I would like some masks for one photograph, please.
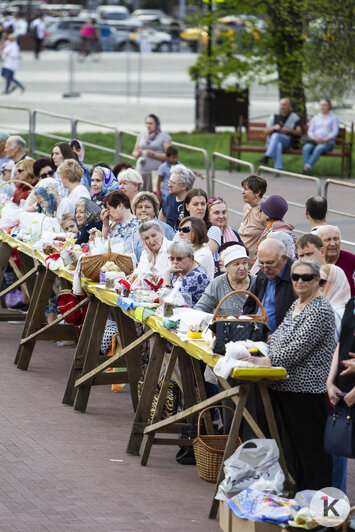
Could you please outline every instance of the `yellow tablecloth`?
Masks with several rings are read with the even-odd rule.
[[[145,322],[150,328],[171,343],[182,348],[189,354],[195,358],[201,360],[213,368],[218,360],[219,356],[213,354],[208,344],[202,341],[197,341],[191,340],[184,342],[174,333],[163,327],[161,317],[154,315],[147,317]],[[283,368],[264,367],[248,368],[234,368],[231,374],[233,378],[244,380],[250,380],[255,381],[264,379],[273,380],[279,380],[287,376],[287,371]],[[87,278],[82,278],[83,289],[92,294],[102,302],[110,306],[117,306],[117,296],[116,292],[101,287]],[[0,235],[0,239],[11,247],[32,257],[41,263],[45,264],[46,255],[42,252],[34,250],[31,244],[25,243],[2,232]],[[53,272],[60,277],[64,278],[71,282],[72,280],[72,272],[64,268],[59,268]],[[136,319],[134,310],[122,311],[133,319]]]

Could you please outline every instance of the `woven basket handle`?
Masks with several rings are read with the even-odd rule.
[[[108,249],[107,253],[110,254],[111,254],[111,240],[109,236],[107,237],[108,243]]]
[[[249,291],[245,290],[235,290],[224,296],[218,304],[216,308],[213,316],[212,321],[215,321],[222,304],[225,300],[231,296],[236,294],[243,293],[253,298],[260,308],[261,310],[260,321],[267,323],[267,316],[264,308],[261,302],[254,294]]]
[[[234,413],[234,411],[231,407],[223,405],[213,405],[208,407],[207,407],[200,412],[198,417],[197,430],[197,436],[199,439],[200,435],[200,428],[201,418],[205,412],[214,408],[225,408],[229,410],[233,413]]]

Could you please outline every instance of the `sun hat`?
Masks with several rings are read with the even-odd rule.
[[[224,264],[224,266],[226,266],[231,262],[238,259],[244,258],[248,259],[248,256],[245,247],[241,245],[235,244],[237,245],[231,246],[229,247],[222,252],[221,257],[222,260]]]
[[[281,196],[276,194],[270,196],[265,200],[260,203],[260,209],[269,217],[277,220],[281,220],[288,210],[288,204],[286,200]]]

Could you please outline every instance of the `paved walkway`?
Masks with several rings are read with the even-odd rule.
[[[115,395],[108,387],[93,387],[86,414],[81,414],[61,404],[62,397],[73,354],[73,349],[59,349],[53,342],[38,342],[28,372],[20,371],[12,364],[23,326],[0,322],[0,335],[2,347],[0,370],[2,380],[0,390],[0,532],[85,531],[105,532],[148,531],[196,531],[213,532],[219,530],[218,522],[208,520],[207,515],[213,486],[199,479],[195,466],[181,466],[175,460],[176,447],[153,447],[148,467],[141,467],[139,457],[129,456],[124,453],[133,416],[128,388]],[[349,496],[353,505],[355,501],[355,466],[352,460],[349,469]]]
[[[73,349],[58,349],[53,342],[38,342],[28,372],[21,371],[14,366],[13,361],[22,329],[21,325],[0,323],[0,334],[2,349],[0,368],[2,380],[0,390],[0,532],[111,531],[199,531],[210,532],[219,530],[218,522],[208,520],[207,515],[214,486],[199,479],[196,467],[179,465],[175,460],[176,447],[153,447],[148,467],[140,467],[140,457],[128,456],[125,452],[133,413],[128,388],[117,394],[111,392],[109,387],[96,387],[91,394],[87,413],[81,414],[61,404],[63,394],[73,354]]]

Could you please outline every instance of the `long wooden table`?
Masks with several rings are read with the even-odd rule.
[[[162,319],[153,314],[143,321],[142,313],[134,310],[123,310],[117,303],[117,294],[84,279],[84,286],[89,296],[87,313],[77,345],[63,400],[65,404],[73,405],[76,410],[85,412],[92,386],[128,382],[130,386],[132,402],[135,413],[127,448],[127,454],[139,455],[144,436],[146,440],[141,463],[146,466],[153,445],[191,444],[191,440],[172,439],[171,434],[180,433],[185,424],[195,422],[197,414],[207,406],[219,403],[230,397],[236,405],[222,464],[232,453],[243,416],[257,437],[265,436],[245,407],[252,383],[256,383],[259,388],[271,436],[277,441],[280,451],[280,463],[285,473],[288,489],[292,489],[292,479],[288,473],[266,384],[271,380],[278,380],[287,376],[284,368],[235,368],[230,375],[237,380],[233,386],[223,379],[218,379],[224,391],[207,399],[200,367],[200,360],[213,368],[218,359],[205,342],[191,340],[184,342],[174,333],[162,327]],[[20,369],[27,369],[37,340],[62,337],[57,331],[58,324],[43,326],[43,312],[56,275],[71,282],[71,274],[66,270],[51,271],[44,267],[45,256],[10,237],[5,237],[3,241],[38,260],[39,264],[36,274],[36,281],[22,337],[15,361]],[[160,419],[169,383],[177,363],[180,371],[183,396],[183,411],[164,420]],[[108,314],[112,308],[120,333],[123,349],[111,357],[98,356],[101,340]],[[140,398],[137,395],[137,386],[141,371],[139,346],[147,340],[151,345],[150,358]],[[153,420],[149,423],[149,415],[155,392],[164,366],[163,378]],[[137,337],[134,321],[144,323],[145,330],[142,336]],[[213,428],[210,416],[206,414],[204,419],[207,433],[212,434]],[[209,517],[214,518],[217,512],[217,501],[213,498]],[[215,491],[225,475],[221,466]],[[109,368],[121,367],[126,371],[106,373]],[[174,346],[170,353],[166,352],[167,341]],[[166,433],[167,437],[161,437],[161,433]],[[68,325],[62,326],[69,331]]]

